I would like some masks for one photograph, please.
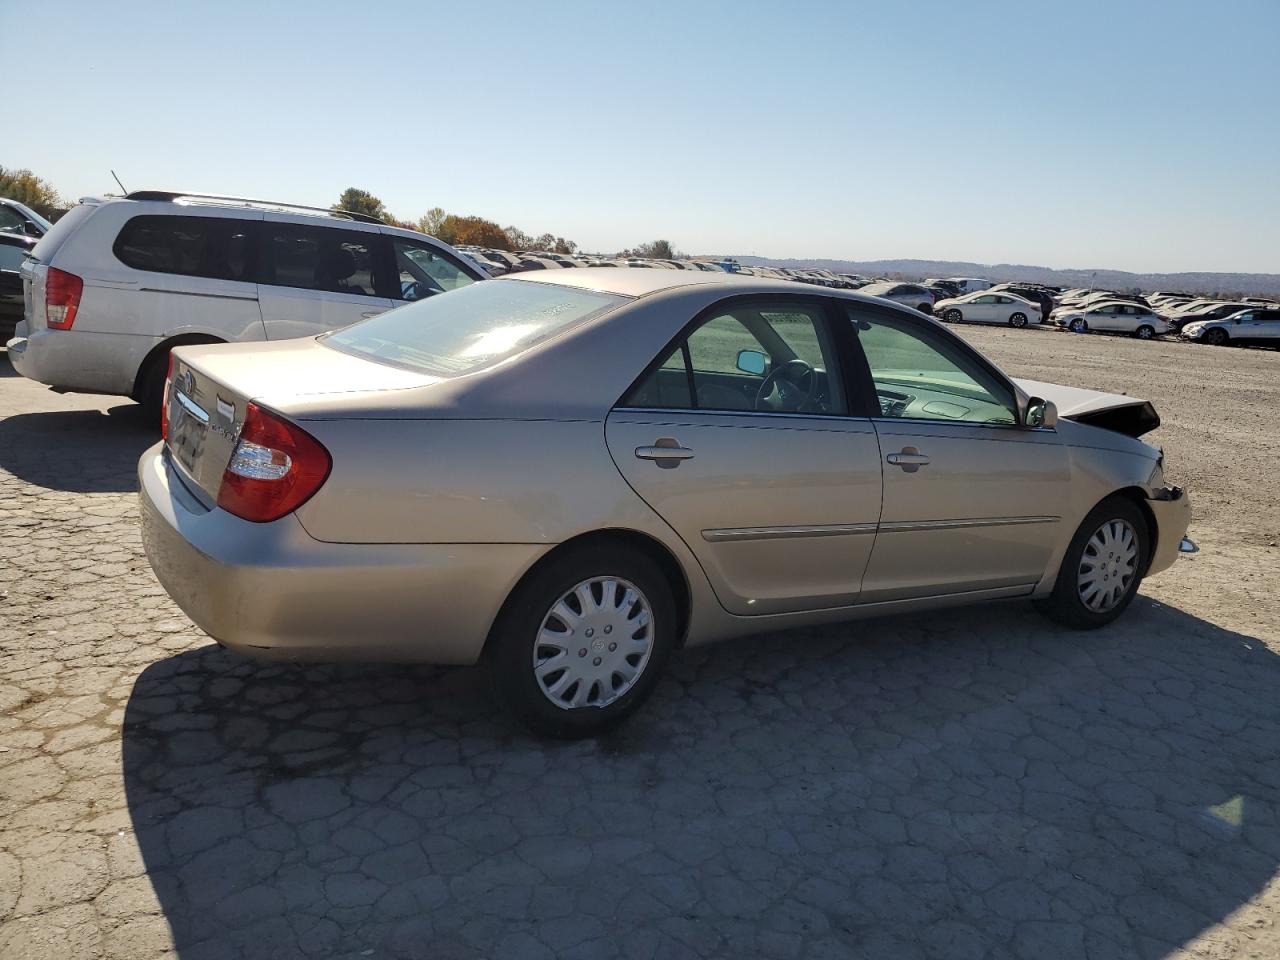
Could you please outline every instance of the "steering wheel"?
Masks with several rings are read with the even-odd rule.
[[[811,398],[816,384],[815,368],[799,358],[793,358],[778,365],[763,379],[757,391],[753,407],[758,410],[771,391],[776,384],[781,409],[792,411],[800,411]],[[783,378],[782,373],[790,368],[799,368],[798,376]],[[802,382],[807,378],[808,383],[807,387],[802,386]]]

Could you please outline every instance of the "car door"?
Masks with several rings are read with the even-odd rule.
[[[314,223],[315,219],[267,213],[261,226],[259,299],[268,340],[312,336],[346,326],[385,311],[394,305],[389,293],[395,289],[389,251],[384,238],[376,226],[344,222],[341,227]]]
[[[882,473],[876,433],[868,417],[850,416],[827,307],[816,297],[729,298],[701,315],[607,417],[606,441],[617,466],[632,488],[675,530],[699,560],[721,604],[732,613],[745,616],[844,606],[856,603],[880,512]]]
[[[997,321],[996,311],[997,307],[996,303],[997,299],[996,295],[984,294],[973,299],[968,308],[964,312],[965,318],[977,322],[988,323]]]
[[[1255,344],[1261,346],[1280,347],[1280,310],[1254,310],[1253,315],[1253,329],[1250,335],[1250,341]]]
[[[1087,313],[1086,320],[1091,330],[1116,331],[1121,329],[1118,315],[1119,305],[1111,304],[1094,308]]]
[[[1052,554],[1067,532],[1061,529],[1060,504],[1067,502],[1070,459],[1055,430],[1021,428],[1015,391],[1007,379],[957,337],[930,323],[858,305],[847,307],[859,351],[857,360],[876,395],[880,414],[873,418],[884,462],[883,508],[873,551],[863,582],[862,603],[989,591],[1005,594],[1026,593],[1044,574]]]

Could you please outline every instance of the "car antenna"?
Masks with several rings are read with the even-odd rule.
[[[127,195],[128,191],[123,185],[119,178],[116,174],[114,170],[110,170],[111,175],[121,189],[122,195]]]

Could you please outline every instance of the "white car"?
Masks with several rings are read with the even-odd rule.
[[[1217,346],[1234,345],[1246,345],[1280,347],[1280,309],[1263,309],[1253,308],[1220,319],[1190,323],[1182,328],[1181,334],[1183,338]]]
[[[994,293],[980,291],[959,297],[940,300],[934,307],[934,315],[948,322],[963,322],[1005,324],[1019,328],[1026,327],[1029,322],[1040,322],[1042,314],[1041,306],[1023,298],[1006,292]]]
[[[368,216],[279,203],[195,194],[143,190],[117,199],[85,199],[50,228],[21,267],[26,309],[7,350],[13,366],[20,374],[60,390],[128,396],[159,411],[171,348],[179,345],[278,340],[317,335],[352,324],[403,304],[485,279],[483,271],[451,247],[431,237],[384,224]]]
[[[1141,339],[1151,339],[1159,335],[1170,333],[1176,329],[1168,319],[1155,313],[1147,307],[1130,301],[1105,301],[1092,304],[1085,308],[1065,311],[1054,318],[1059,327],[1080,333],[1096,331],[1129,333]]]

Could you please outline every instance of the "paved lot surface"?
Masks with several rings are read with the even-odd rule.
[[[1117,626],[1089,636],[1059,631],[1020,603],[791,633],[682,655],[646,712],[608,741],[570,745],[537,743],[495,714],[474,671],[367,667],[296,668],[252,663],[219,651],[177,611],[151,577],[136,529],[134,462],[154,436],[127,401],[56,395],[14,376],[0,357],[0,958],[100,957],[634,957],[1113,958],[1280,957],[1280,574],[1277,569],[1280,355],[1029,332],[966,330],[1013,373],[1149,395],[1164,412],[1170,476],[1194,485],[1202,551],[1151,582]]]

